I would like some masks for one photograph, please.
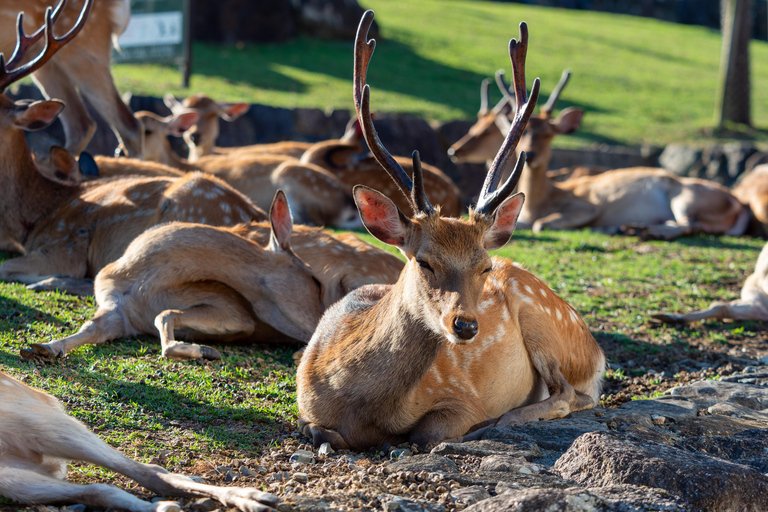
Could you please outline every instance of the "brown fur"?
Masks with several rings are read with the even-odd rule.
[[[748,205],[757,221],[761,224],[762,231],[761,235],[765,236],[768,235],[768,165],[758,165],[743,177],[738,185],[734,188],[733,193],[736,198],[743,204]]]

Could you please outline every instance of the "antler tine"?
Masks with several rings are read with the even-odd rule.
[[[411,201],[416,207],[418,211],[429,215],[433,213],[434,209],[429,202],[425,192],[423,178],[423,172],[421,164],[420,155],[418,151],[414,151],[412,155],[413,165],[413,189],[411,195]]]
[[[570,77],[571,73],[570,69],[565,69],[562,74],[560,79],[557,85],[549,97],[547,103],[541,107],[541,113],[551,118],[552,113],[562,91],[566,85]]]
[[[509,51],[513,72],[513,78],[516,101],[515,115],[511,127],[488,172],[482,188],[476,211],[483,214],[492,213],[507,196],[500,193],[506,190],[511,194],[510,183],[519,179],[519,173],[525,160],[524,153],[519,156],[514,172],[499,192],[495,193],[503,170],[512,152],[516,146],[533,111],[539,95],[540,81],[537,77],[533,83],[530,98],[527,98],[525,79],[525,60],[527,49],[528,32],[526,22],[520,22],[520,42],[512,39],[509,44]]]
[[[488,113],[489,93],[489,87],[490,81],[487,77],[481,81],[481,100],[479,112],[480,115],[484,115]]]
[[[54,15],[50,6],[46,10],[44,27],[35,32],[32,37],[41,37],[36,33],[42,30],[45,36],[45,45],[42,52],[26,64],[8,71],[4,59],[0,61],[0,92],[5,90],[12,83],[34,72],[47,62],[57,51],[77,35],[82,28],[91,10],[94,0],[86,0],[78,18],[73,27],[60,38],[56,38],[53,33]],[[34,42],[30,43],[29,38],[23,34],[21,15],[17,20],[17,47],[14,51],[11,61],[18,62],[24,58],[24,53]],[[60,12],[61,3],[57,8],[57,12]]]
[[[434,211],[425,195],[422,181],[420,159],[418,165],[414,159],[414,180],[422,182],[420,186],[414,189],[414,183],[401,166],[386,149],[381,142],[375,129],[370,111],[370,87],[365,83],[366,79],[368,64],[375,48],[375,40],[367,40],[367,35],[374,17],[373,11],[369,10],[364,13],[359,25],[355,42],[353,90],[355,105],[365,139],[374,157],[395,182],[408,200],[415,213],[421,212],[429,215]]]
[[[45,25],[37,29],[34,33],[29,36],[24,35],[23,22],[24,11],[18,13],[17,20],[17,42],[12,54],[6,64],[7,66],[12,67],[18,65],[23,58],[27,50],[39,40],[45,32]],[[61,0],[54,9],[52,17],[55,24],[66,6],[67,0]]]

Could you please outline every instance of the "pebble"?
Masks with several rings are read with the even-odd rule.
[[[309,464],[313,464],[316,462],[313,453],[307,450],[297,450],[290,458],[290,462],[295,463]]]
[[[279,472],[273,474],[266,478],[266,482],[286,481],[290,479],[290,473],[286,472]]]
[[[307,473],[299,472],[297,472],[292,475],[292,479],[297,482],[303,484],[307,483],[308,479],[308,477]]]
[[[335,453],[335,450],[332,448],[330,443],[326,442],[321,445],[318,451],[319,456],[320,455],[329,455]]]
[[[398,460],[407,457],[414,455],[411,450],[406,448],[394,448],[390,453],[390,459]]]
[[[187,478],[195,482],[205,484],[206,482],[207,481],[203,478],[199,476],[195,475],[187,475]]]
[[[85,512],[86,508],[87,508],[86,505],[82,504],[75,504],[69,506],[64,509],[65,511],[78,512]]]
[[[191,505],[191,510],[194,512],[210,512],[218,508],[219,508],[219,503],[211,498],[200,498]]]
[[[240,474],[244,476],[248,477],[253,475],[252,471],[246,466],[241,466],[239,469]]]

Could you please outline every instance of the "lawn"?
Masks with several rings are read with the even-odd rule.
[[[369,74],[374,106],[381,111],[413,113],[441,121],[474,118],[479,105],[479,82],[501,67],[509,72],[507,41],[518,34],[517,24],[524,19],[529,24],[530,42],[527,65],[528,80],[540,76],[545,98],[566,67],[574,73],[559,106],[577,106],[587,111],[582,127],[574,136],[558,138],[556,144],[573,147],[599,143],[636,145],[644,143],[662,146],[671,142],[706,143],[713,115],[721,44],[719,32],[708,28],[680,25],[645,18],[508,3],[465,0],[422,0],[414,3],[401,0],[362,0],[363,6],[374,9],[382,34]],[[352,41],[323,41],[302,37],[284,44],[246,44],[235,47],[195,43],[193,73],[189,92],[180,88],[180,74],[174,69],[162,66],[118,65],[113,69],[119,89],[159,97],[168,91],[181,96],[200,90],[224,100],[240,100],[282,107],[351,108]],[[751,134],[754,141],[768,142],[768,86],[768,42],[754,40],[751,45],[753,121],[758,130]]]

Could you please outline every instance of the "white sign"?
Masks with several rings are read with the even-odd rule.
[[[141,46],[170,45],[180,44],[183,39],[183,12],[159,12],[157,13],[145,13],[133,14],[125,30],[118,40],[118,45],[122,48]]]

